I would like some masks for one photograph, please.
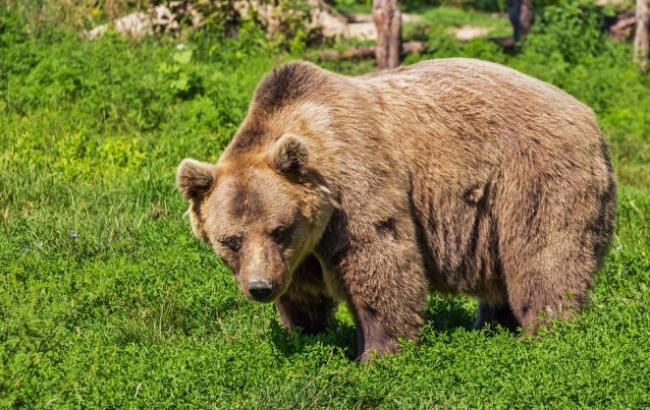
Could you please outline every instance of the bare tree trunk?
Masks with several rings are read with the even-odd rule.
[[[513,37],[515,42],[518,42],[530,31],[534,17],[533,2],[532,0],[508,0],[507,3],[509,18],[513,27]]]
[[[379,69],[392,68],[399,66],[400,62],[401,48],[401,13],[399,7],[398,0],[373,0],[373,20],[377,28],[378,38],[375,52],[377,63]]]
[[[522,38],[529,32],[532,26],[533,21],[534,17],[533,0],[522,0],[521,12],[520,13],[521,34]]]
[[[641,65],[642,69],[647,69],[648,65],[648,60],[650,56],[650,0],[637,0],[636,5],[636,13],[637,23],[634,44],[634,57],[636,62]]]

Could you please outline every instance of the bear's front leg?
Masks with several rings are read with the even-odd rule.
[[[406,301],[401,305],[399,301],[399,296],[385,293],[385,300],[372,300],[370,293],[363,295],[351,296],[348,304],[355,320],[357,336],[357,359],[363,362],[367,360],[374,354],[383,354],[395,352],[398,346],[398,338],[413,339],[418,337],[419,329],[423,322],[421,313],[424,302],[424,297],[421,299],[417,298]],[[366,289],[371,292],[385,292],[381,287],[376,289]],[[416,302],[421,300],[421,306]]]
[[[294,273],[292,282],[289,288],[275,303],[277,309],[283,324],[289,331],[300,327],[304,333],[311,334],[319,333],[326,329],[335,307],[334,301],[326,292],[321,266],[314,255],[308,255]]]
[[[354,302],[350,302],[350,307],[353,312],[355,320],[357,336],[357,360],[364,362],[368,360],[374,354],[382,355],[387,353],[391,353],[396,351],[398,344],[398,336],[391,327],[387,325],[373,309],[365,307],[355,307]],[[408,333],[412,333],[414,329],[408,329]],[[363,303],[358,304],[363,306]]]
[[[365,362],[374,352],[381,354],[392,352],[396,350],[399,338],[416,339],[423,321],[422,314],[425,308],[428,284],[421,257],[414,242],[408,241],[406,234],[399,235],[396,227],[394,234],[377,238],[373,241],[364,241],[364,246],[355,248],[347,253],[339,266],[340,277],[348,304],[356,322],[358,343],[357,358]]]

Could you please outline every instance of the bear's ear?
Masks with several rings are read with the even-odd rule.
[[[215,166],[211,164],[190,159],[184,159],[179,165],[176,176],[177,187],[186,199],[196,200],[200,200],[212,186],[214,182],[214,172]]]
[[[298,176],[304,173],[309,157],[307,148],[301,138],[293,134],[285,134],[275,143],[270,153],[270,160],[273,167],[280,173],[289,175]]]

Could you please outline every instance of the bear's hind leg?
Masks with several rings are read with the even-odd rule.
[[[478,309],[477,319],[474,325],[474,329],[482,329],[487,325],[494,326],[499,325],[508,330],[512,331],[516,331],[520,324],[512,311],[511,307],[507,302],[499,305],[491,305],[481,302]]]
[[[314,296],[307,298],[294,298],[290,295],[283,295],[276,303],[276,307],[279,313],[284,326],[289,330],[293,330],[300,327],[305,334],[315,334],[324,331],[327,327],[335,306],[334,300],[324,295]]]
[[[585,304],[586,300],[586,285],[583,291],[575,292],[575,288],[555,284],[538,272],[533,272],[510,290],[510,302],[515,316],[519,321],[525,333],[533,335],[542,326],[557,318],[567,319],[571,318],[573,310]]]
[[[514,313],[526,333],[535,334],[540,327],[557,318],[569,319],[575,310],[585,305],[597,270],[605,254],[612,235],[615,205],[615,185],[603,165],[594,160],[591,178],[584,180],[561,177],[561,170],[553,171],[557,178],[551,179],[548,174],[524,181],[516,174],[505,175],[503,179],[510,183],[501,195],[506,198],[496,210],[500,215],[498,219],[499,257],[506,284],[508,299]]]
[[[573,249],[569,244],[564,244],[565,248],[561,250],[548,248],[529,260],[522,271],[509,273],[508,288],[508,298],[514,314],[527,334],[535,334],[540,327],[557,318],[570,319],[573,311],[585,305],[592,280],[592,273],[596,267],[596,262],[588,257],[581,257],[580,250]]]

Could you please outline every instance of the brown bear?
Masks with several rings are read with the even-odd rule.
[[[190,204],[189,213],[194,234],[209,244],[231,268],[242,291],[255,301],[274,302],[285,326],[311,332],[322,331],[339,300],[348,303],[357,327],[359,357],[364,360],[374,349],[380,353],[396,350],[398,338],[415,338],[422,323],[428,291],[472,295],[480,301],[476,328],[490,323],[534,333],[538,326],[553,318],[569,317],[572,310],[585,305],[593,279],[610,243],[615,215],[616,188],[608,153],[593,112],[582,103],[553,86],[498,64],[469,59],[441,59],[356,77],[334,74],[309,63],[293,62],[275,70],[259,84],[245,120],[216,165],[185,159],[177,171],[177,185]]]

